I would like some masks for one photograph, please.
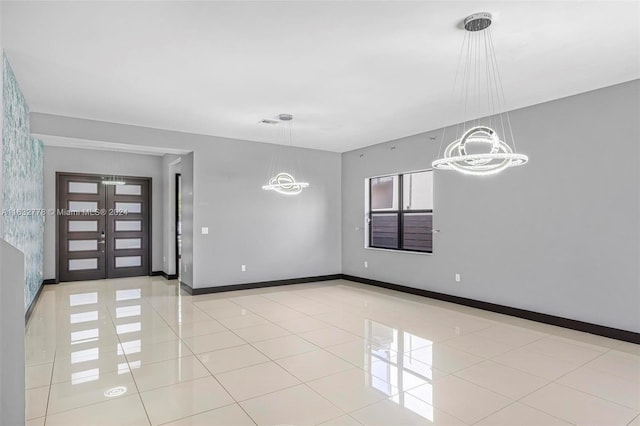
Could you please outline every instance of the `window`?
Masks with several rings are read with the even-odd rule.
[[[421,171],[417,172],[369,178],[368,221],[368,247],[398,250],[423,252],[432,253],[433,179],[433,171]]]

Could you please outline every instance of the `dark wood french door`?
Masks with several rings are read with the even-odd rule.
[[[103,185],[101,175],[57,173],[57,239],[58,277],[59,281],[93,280],[100,279],[150,275],[150,198],[151,178],[123,177],[124,185]]]

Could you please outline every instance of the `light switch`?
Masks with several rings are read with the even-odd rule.
[[[201,231],[202,235],[207,235],[209,232],[209,228],[207,227],[202,227]]]

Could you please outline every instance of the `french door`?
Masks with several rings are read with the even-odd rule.
[[[73,281],[150,275],[150,188],[151,178],[123,177],[125,185],[103,185],[101,175],[57,173],[57,240],[58,276],[59,281]]]

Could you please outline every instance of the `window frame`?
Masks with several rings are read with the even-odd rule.
[[[426,169],[407,172],[373,176],[366,179],[367,199],[365,200],[367,212],[365,216],[366,220],[367,240],[364,248],[379,250],[385,250],[423,254],[433,254],[433,240],[431,250],[425,250],[407,249],[403,248],[404,242],[404,213],[430,214],[433,222],[433,209],[427,209],[405,210],[403,201],[404,193],[404,176],[416,173],[429,172],[433,173],[433,169]],[[398,189],[397,194],[398,210],[386,210],[374,211],[372,208],[372,180],[383,177],[392,177],[396,176],[398,180]],[[374,246],[372,243],[373,215],[383,215],[386,214],[397,214],[397,233],[398,247],[396,248]],[[432,195],[433,193],[433,185],[432,187]]]

